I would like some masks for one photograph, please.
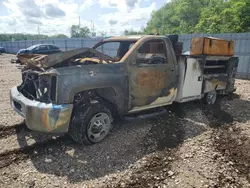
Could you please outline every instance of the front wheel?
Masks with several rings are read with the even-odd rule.
[[[91,103],[87,105],[83,105],[74,109],[73,115],[70,126],[69,133],[74,140],[79,143],[89,145],[97,143],[103,140],[108,134],[112,128],[112,123],[113,119],[110,111],[104,104],[100,103],[97,101],[92,101]]]
[[[206,93],[204,97],[204,101],[205,103],[210,105],[215,104],[217,98],[217,94],[216,91],[214,91]]]

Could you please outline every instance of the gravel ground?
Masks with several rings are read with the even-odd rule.
[[[0,95],[0,107],[2,115],[0,119],[0,126],[8,126],[16,124],[21,122],[22,118],[13,111],[11,110],[9,100],[9,92],[10,88],[20,83],[21,77],[20,71],[16,68],[14,68],[13,64],[10,63],[10,58],[14,57],[13,55],[9,55],[4,54],[0,55],[0,73],[1,71],[0,78],[0,86],[1,90]]]
[[[217,104],[212,106],[205,106],[199,101],[183,104],[175,104],[166,108],[166,112],[153,118],[147,119],[135,119],[128,121],[117,121],[111,134],[101,143],[91,146],[81,146],[75,143],[66,135],[46,135],[27,130],[20,117],[10,108],[9,99],[9,89],[13,86],[19,84],[21,80],[20,73],[15,64],[10,64],[11,55],[2,54],[0,58],[0,79],[1,97],[0,109],[3,114],[0,120],[0,187],[139,187],[250,187],[250,121],[250,81],[236,80],[237,91],[233,95],[219,98]]]

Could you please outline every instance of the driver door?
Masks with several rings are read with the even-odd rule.
[[[174,101],[176,94],[176,77],[175,73],[176,73],[174,61],[173,56],[171,49],[167,42],[164,38],[159,38],[155,39],[150,39],[143,42],[137,48],[133,58],[129,73],[130,87],[130,112],[139,111],[171,103]]]

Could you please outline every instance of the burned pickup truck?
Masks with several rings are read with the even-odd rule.
[[[113,119],[119,115],[124,115],[171,104],[175,102],[181,103],[200,99],[209,104],[214,104],[218,94],[227,94],[234,91],[234,80],[239,58],[233,57],[233,42],[211,38],[192,39],[190,54],[182,55],[182,43],[178,42],[178,36],[143,35],[139,36],[113,37],[102,41],[91,48],[85,48],[48,55],[38,55],[31,58],[25,57],[20,59],[25,66],[22,71],[22,82],[19,86],[12,88],[10,94],[11,104],[15,111],[25,118],[27,127],[32,130],[51,133],[69,132],[73,139],[80,143],[91,144],[99,142],[111,131]]]

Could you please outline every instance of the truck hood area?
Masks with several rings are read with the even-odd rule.
[[[89,64],[106,64],[113,63],[115,60],[111,57],[104,54],[92,48],[79,48],[81,49],[77,49],[69,51],[61,52],[49,55],[41,55],[37,54],[27,55],[19,55],[18,57],[21,62],[21,64],[25,65],[24,70],[30,69],[39,70],[44,70],[48,69],[52,67],[56,68],[76,65]]]

